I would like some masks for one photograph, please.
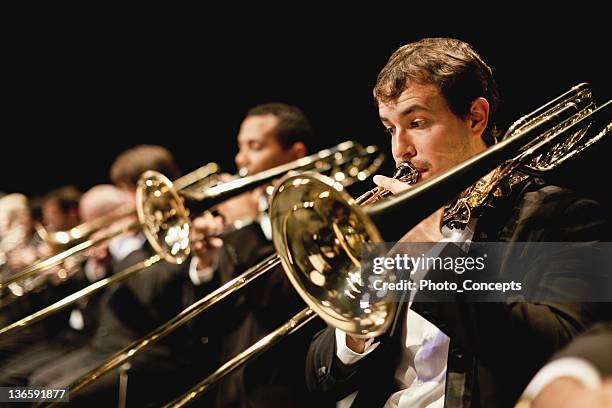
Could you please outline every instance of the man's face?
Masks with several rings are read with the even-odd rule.
[[[432,84],[424,85],[410,83],[396,100],[388,103],[379,102],[379,114],[383,124],[391,136],[392,152],[396,164],[405,161],[410,161],[419,171],[419,181],[425,180],[442,172],[474,155],[485,147],[479,135],[475,135],[470,126],[471,122],[470,118],[462,119],[452,113],[438,87]]]
[[[42,214],[43,222],[45,226],[48,230],[53,232],[57,231],[61,231],[69,228],[74,225],[69,225],[70,223],[67,215],[62,212],[58,204],[54,201],[49,201],[43,204],[42,210]]]
[[[274,133],[278,120],[274,115],[270,115],[249,116],[242,122],[238,136],[238,144],[239,150],[235,158],[236,165],[239,169],[243,168],[247,170],[250,176],[264,170],[283,164],[296,159],[293,155],[290,149],[285,150],[279,143]]]

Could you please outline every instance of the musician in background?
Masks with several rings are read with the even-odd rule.
[[[107,288],[101,296],[98,307],[98,325],[91,339],[82,347],[37,368],[30,377],[29,385],[41,387],[65,387],[105,361],[122,348],[137,340],[179,313],[183,308],[181,288],[187,276],[184,265],[174,265],[162,261],[139,273],[133,275],[118,284]],[[167,344],[159,343],[148,348],[147,352],[133,359],[128,374],[129,382],[128,405],[142,405],[170,397],[179,390],[171,387],[179,385],[166,380],[168,366],[173,364],[172,347]],[[127,150],[116,158],[111,169],[111,177],[118,187],[123,203],[134,205],[137,182],[142,172],[152,170],[163,172],[171,179],[178,177],[179,171],[170,152],[161,146],[141,145]],[[108,273],[116,273],[152,256],[155,252],[147,242],[142,232],[132,231],[115,237],[107,244],[110,257]],[[87,386],[80,395],[71,397],[71,404],[76,406],[113,405],[117,403],[119,386],[118,375],[116,371]],[[134,222],[134,218],[126,217],[109,226],[109,230]]]
[[[42,221],[45,228],[50,232],[65,231],[76,226],[80,223],[78,206],[81,195],[81,192],[73,186],[63,186],[50,192],[43,198],[42,205]]]
[[[36,236],[34,231],[32,218],[29,209],[27,196],[17,193],[13,193],[0,198],[0,269],[2,278],[5,278],[30,264],[40,257],[40,252],[39,247],[40,241],[40,237]]]
[[[57,335],[40,335],[35,342],[14,352],[7,361],[0,365],[0,383],[4,386],[26,386],[30,375],[43,365],[60,358],[64,355],[85,345],[91,338],[97,326],[97,305],[103,291],[80,300],[72,307],[49,318],[54,319],[61,328]],[[67,296],[104,277],[110,270],[110,258],[107,245],[101,244],[92,251],[84,262],[74,260],[76,267],[69,280],[56,288],[51,287],[43,288],[42,291],[54,290],[56,298]],[[124,196],[117,188],[111,185],[97,185],[82,195],[79,205],[80,217],[84,222],[89,222],[109,213],[125,204]],[[15,338],[15,342],[22,342],[24,333],[20,330],[8,335]],[[46,320],[35,324],[35,326],[49,324]],[[26,294],[25,299],[32,295]]]
[[[469,294],[457,296],[454,302],[438,301],[418,292],[409,306],[406,301],[399,306],[394,330],[378,338],[366,341],[331,327],[319,333],[312,342],[307,359],[307,381],[311,392],[335,399],[341,407],[511,407],[535,372],[548,357],[598,318],[597,305],[577,302],[576,298],[587,299],[597,277],[589,276],[590,270],[575,259],[573,252],[565,250],[540,262],[527,263],[521,271],[524,285],[528,282],[536,298],[548,289],[555,291],[557,301],[530,303],[519,295],[514,302],[472,302]],[[399,47],[379,75],[373,92],[381,120],[387,132],[396,164],[409,160],[419,171],[418,183],[429,179],[487,149],[495,140],[495,118],[499,97],[492,70],[469,45],[459,40],[444,38],[428,38]],[[401,241],[442,243],[438,258],[463,256],[481,241],[520,242],[593,242],[603,238],[605,230],[603,213],[599,204],[562,188],[545,185],[533,178],[514,186],[510,194],[499,199],[478,218],[473,217],[459,229],[442,224],[443,208],[437,209],[404,235]],[[429,270],[423,278],[436,282],[459,282],[468,276]],[[377,175],[374,182],[396,193],[410,187],[397,180]],[[487,265],[498,277],[510,273],[501,264]],[[509,250],[504,261],[521,258]],[[534,248],[528,247],[527,255],[538,257]]]
[[[18,193],[13,193],[0,198],[0,278],[5,279],[29,265],[44,255],[43,246],[40,236],[35,234],[27,197]],[[3,305],[0,309],[0,323],[3,327],[45,306],[55,299],[55,293],[49,292],[32,292],[34,283],[40,280],[41,276],[29,278],[25,281],[13,282],[1,291]],[[0,337],[0,364],[7,358],[11,357],[21,349],[43,338],[55,335],[62,326],[64,319],[56,320],[51,320],[42,324],[27,328],[20,332]]]
[[[237,276],[272,252],[270,222],[266,212],[268,204],[264,186],[225,203],[219,209],[225,220],[207,215],[195,219],[193,224],[196,233],[211,237],[195,244],[191,272],[206,280],[216,281],[220,285]],[[308,397],[304,385],[304,356],[310,337],[317,328],[313,325],[285,340],[278,345],[229,375],[217,385],[216,407],[300,407],[315,406],[315,401]],[[220,341],[222,350],[219,363],[225,362],[275,329],[305,306],[279,267],[259,278],[214,311],[214,333],[210,333],[211,341]],[[272,103],[257,106],[249,110],[241,125],[237,138],[239,150],[234,160],[242,175],[254,175],[262,171],[306,156],[308,143],[314,137],[312,128],[306,117],[298,108],[286,104]],[[220,233],[228,225],[235,225],[236,220],[244,227],[223,234],[221,238],[210,236]],[[290,355],[303,358],[286,358]]]

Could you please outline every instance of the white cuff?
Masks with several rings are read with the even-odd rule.
[[[85,264],[84,269],[84,273],[89,282],[95,282],[103,278],[106,274],[106,269],[98,266],[93,258],[88,258]],[[99,275],[98,274],[99,270],[102,270],[103,270],[103,274]],[[99,269],[96,268],[101,268],[98,270]]]
[[[564,377],[572,378],[580,382],[588,388],[594,389],[601,386],[601,376],[595,367],[587,361],[579,358],[569,357],[565,357],[545,365],[534,377],[528,385],[521,398],[534,399],[544,388],[555,380]]]
[[[195,256],[193,256],[190,263],[189,272],[189,276],[193,284],[197,286],[210,282],[213,279],[215,270],[217,269],[218,263],[218,259],[213,265],[204,268],[200,270],[197,269],[199,259]]]
[[[365,348],[363,353],[358,353],[350,349],[346,344],[346,333],[338,329],[335,329],[336,344],[337,356],[343,364],[353,364],[355,363],[365,356],[369,354],[373,351],[379,346],[379,342],[374,343],[374,339],[372,338],[366,340]]]

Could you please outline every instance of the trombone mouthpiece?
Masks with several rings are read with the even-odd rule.
[[[392,177],[399,180],[407,183],[412,184],[416,182],[418,178],[418,170],[409,162],[401,162],[397,167]]]

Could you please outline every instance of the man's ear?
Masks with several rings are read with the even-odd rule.
[[[474,136],[481,138],[486,128],[488,123],[489,111],[489,104],[487,100],[483,97],[479,97],[472,103],[468,117],[469,121],[470,128]]]
[[[292,156],[296,159],[306,156],[307,152],[307,148],[303,142],[296,142],[290,148]]]

